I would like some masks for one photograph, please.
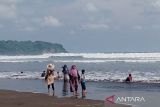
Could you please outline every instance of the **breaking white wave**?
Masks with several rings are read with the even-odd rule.
[[[96,72],[88,72],[86,76],[87,81],[88,80],[95,81],[104,81],[119,82],[124,82],[124,81],[126,78],[127,77],[126,72],[119,71],[111,72],[107,72],[100,71]],[[160,83],[160,72],[152,72],[154,73],[149,72],[145,72],[133,71],[132,74],[133,78],[133,82],[137,82],[150,83]]]
[[[51,61],[49,60],[56,62],[74,62],[91,63],[96,63],[111,62],[115,61],[130,62],[155,62],[160,61],[160,53],[54,53],[56,54],[52,54],[34,55],[30,55],[24,56],[26,55],[16,56],[0,56],[0,62],[33,62],[37,61],[40,62],[47,61]]]
[[[125,78],[126,80],[127,75],[126,75],[127,73],[126,72],[118,71],[111,71],[107,72],[101,71],[88,71],[90,72],[86,72],[86,80],[91,81],[96,81],[113,82],[124,82]],[[12,72],[6,71],[8,72],[3,71],[5,72],[0,72],[0,79],[7,79],[5,78],[10,79],[45,79],[41,77],[41,72],[37,72],[25,71],[23,73],[19,72]],[[132,74],[133,78],[133,82],[137,82],[150,83],[160,83],[160,72],[145,72],[133,71]],[[62,76],[62,73],[59,74]]]
[[[22,73],[20,72],[10,72],[6,71],[8,72],[0,72],[0,78],[4,78],[13,79],[41,79],[40,74],[39,72],[30,72],[26,71]]]
[[[25,55],[17,56],[0,56],[0,62],[11,62],[15,63],[20,62],[39,62],[52,61],[56,63],[57,62],[62,62],[67,63],[67,62],[71,63],[75,63],[76,62],[81,64],[82,63],[96,63],[115,62],[125,62],[146,63],[150,62],[149,63],[160,61],[160,53],[58,53],[54,54],[49,54],[37,55],[33,55],[23,56]],[[92,69],[89,70],[96,70],[94,71],[87,71],[86,74],[86,78],[87,80],[96,81],[110,81],[123,82],[127,75],[128,74],[124,71],[108,71],[106,72],[102,70],[103,71],[99,71],[98,69],[102,69],[98,66],[100,68]],[[158,65],[155,67],[157,67],[155,71],[154,68],[150,68],[151,71],[143,70],[143,67],[141,70],[143,71],[138,71],[139,69],[137,71],[133,71],[131,72],[133,76],[135,82],[141,82],[156,83],[160,83],[160,71],[158,71]],[[41,73],[42,72],[38,72],[24,71],[24,73],[22,73],[15,71],[10,72],[0,71],[0,78],[20,79],[43,79],[40,77]],[[131,68],[126,68],[129,69]]]

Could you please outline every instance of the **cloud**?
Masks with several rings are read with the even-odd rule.
[[[14,4],[24,1],[22,0],[0,0],[1,5],[2,3],[5,4]]]
[[[75,35],[77,33],[73,30],[72,30],[68,33],[71,35]]]
[[[142,30],[144,28],[142,26],[138,25],[134,26],[133,25],[133,29],[138,30]]]
[[[35,27],[31,26],[27,26],[23,28],[20,29],[23,31],[29,31],[29,32],[37,30]]]
[[[0,24],[0,29],[4,28],[4,25],[2,24]]]
[[[87,28],[96,29],[101,28],[105,29],[108,28],[108,25],[115,26],[119,26],[123,28],[133,27],[135,25],[144,25],[142,24],[147,23],[151,20],[148,17],[144,16],[144,12],[148,11],[151,7],[152,8],[149,0],[125,0],[119,0],[121,1],[113,0],[103,0],[99,1],[95,0],[77,0],[73,2],[72,2],[69,4],[55,7],[53,10],[56,10],[52,13],[54,13],[56,17],[57,14],[60,18],[61,16],[63,21],[66,25],[66,23],[72,27],[76,27],[75,26],[79,27],[83,24],[83,28]],[[91,24],[86,25],[86,23],[93,23],[90,25]],[[61,12],[57,12],[57,10],[59,11]],[[97,25],[98,22],[98,27]],[[108,21],[109,19],[109,23]]]
[[[91,30],[106,30],[110,27],[106,24],[93,24],[92,23],[88,24],[82,25],[82,29]]]
[[[157,8],[160,8],[160,0],[157,0],[153,2],[152,5]]]
[[[10,5],[6,4],[0,4],[0,18],[5,18],[3,19],[8,18],[15,18],[16,16],[16,6],[13,4],[8,4]]]
[[[91,12],[98,12],[98,8],[93,4],[92,3],[88,3],[86,6],[87,10]]]
[[[60,27],[62,24],[58,19],[52,16],[46,16],[45,15],[43,24],[47,26],[56,27]]]
[[[23,0],[0,0],[0,18],[4,18],[2,19],[8,18],[6,19],[12,18],[16,18],[18,10],[17,11],[17,7],[18,3],[25,1]]]
[[[160,11],[157,10],[160,9],[160,0],[119,0],[121,1],[113,0],[100,0],[102,1],[94,0],[82,0],[56,1],[34,0],[35,1],[29,0],[0,0],[0,21],[4,26],[7,22],[8,24],[10,26],[17,26],[16,24],[18,24],[23,27],[28,26],[33,26],[38,29],[38,28],[46,26],[51,27],[59,27],[64,25],[71,28],[72,29],[76,27],[76,29],[94,29],[98,30],[103,29],[114,28],[117,26],[122,29],[124,28],[139,29],[141,28],[134,25],[140,25],[145,26],[152,25],[156,24],[160,22],[160,20],[158,17]],[[9,23],[11,22],[15,22],[13,21],[17,20],[17,23]],[[10,21],[7,20],[9,19]]]

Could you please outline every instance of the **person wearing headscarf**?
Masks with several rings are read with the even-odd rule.
[[[71,77],[71,84],[73,91],[73,95],[78,95],[78,85],[79,81],[78,83],[79,77],[79,75],[76,65],[72,65],[70,70],[69,74]]]

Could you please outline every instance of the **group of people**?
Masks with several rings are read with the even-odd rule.
[[[85,98],[86,96],[86,91],[85,76],[85,71],[86,70],[82,69],[81,74],[82,75],[80,75],[76,66],[77,65],[72,65],[70,69],[68,69],[67,65],[65,65],[62,67],[63,79],[64,84],[63,87],[63,91],[64,93],[68,92],[68,84],[70,84],[70,92],[74,92],[73,93],[74,96],[78,96],[79,95],[78,90],[78,85],[81,84],[82,92],[82,97]],[[45,80],[48,86],[48,93],[50,93],[50,87],[52,87],[53,93],[54,96],[54,80],[57,78],[61,78],[61,76],[60,76],[58,71],[56,76],[55,73],[55,68],[54,70],[55,66],[52,64],[48,64],[47,67],[47,72],[43,71],[43,74],[42,72],[41,77],[45,77]],[[129,75],[125,80],[125,82],[132,82],[132,76],[130,73]]]
[[[68,90],[68,84],[70,84],[70,92],[74,92],[73,93],[74,96],[78,96],[79,95],[78,91],[78,87],[80,83],[81,84],[82,92],[82,98],[85,98],[86,96],[86,91],[85,76],[85,72],[84,68],[81,72],[81,75],[80,75],[76,66],[77,65],[72,65],[70,69],[68,69],[67,65],[65,65],[62,67],[63,79],[64,83],[63,88],[63,92],[67,92]],[[54,81],[56,78],[60,78],[59,73],[58,71],[57,75],[55,75],[55,71],[54,67],[56,67],[52,64],[48,64],[47,66],[47,70],[45,74],[45,71],[43,72],[41,76],[44,77],[48,87],[48,93],[50,93],[50,89],[52,86],[53,94],[54,96]]]

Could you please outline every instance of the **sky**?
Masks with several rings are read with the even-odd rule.
[[[43,41],[62,44],[67,51],[72,52],[160,52],[160,0],[0,0],[0,40],[16,40],[21,41],[30,40],[34,41],[38,40]]]

